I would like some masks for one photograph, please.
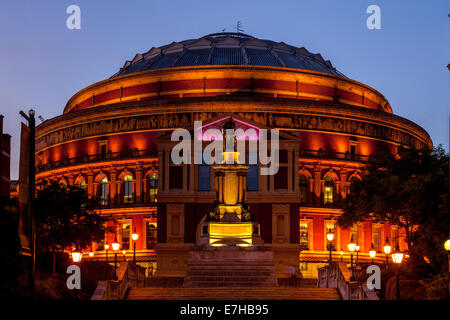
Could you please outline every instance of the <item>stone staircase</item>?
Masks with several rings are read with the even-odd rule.
[[[125,297],[126,300],[341,300],[336,289],[328,288],[303,288],[281,287],[229,287],[203,288],[173,288],[151,287],[137,288],[132,286]]]
[[[273,258],[273,252],[268,250],[213,250],[209,251],[203,251],[191,252],[187,265],[186,275],[184,280],[183,287],[265,287],[278,286],[277,280],[275,274]]]

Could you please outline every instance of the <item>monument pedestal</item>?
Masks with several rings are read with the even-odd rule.
[[[227,246],[222,247],[196,247],[189,252],[186,275],[184,281],[183,287],[268,287],[278,286],[277,279],[275,275],[273,252],[271,248],[260,246],[245,247]]]

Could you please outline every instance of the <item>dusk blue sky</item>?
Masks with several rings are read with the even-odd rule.
[[[414,121],[428,131],[435,145],[443,144],[448,151],[449,98],[450,78],[446,65],[450,62],[449,48],[450,32],[450,2],[434,0],[426,1],[390,1],[334,0],[326,1],[278,0],[176,1],[172,0],[122,1],[77,0],[65,1],[31,1],[2,1],[0,8],[0,113],[5,116],[4,131],[12,136],[11,179],[17,179],[20,130],[19,109],[28,110],[32,105],[37,114],[47,119],[61,114],[68,99],[82,88],[113,75],[127,59],[131,60],[136,53],[146,52],[149,48],[222,31],[235,31],[236,21],[242,21],[244,32],[259,38],[280,41],[299,47],[303,46],[313,53],[319,53],[348,77],[364,83],[378,90],[390,101],[394,113]],[[81,30],[69,30],[66,26],[66,9],[71,3],[81,7]],[[376,3],[381,9],[381,30],[366,29],[366,7]]]

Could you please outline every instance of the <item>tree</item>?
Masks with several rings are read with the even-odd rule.
[[[105,226],[106,219],[98,214],[94,211],[95,203],[87,198],[86,190],[73,186],[65,186],[53,181],[49,183],[44,181],[37,193],[36,202],[37,239],[39,248],[44,251],[48,250],[52,253],[53,259],[53,272],[55,272],[55,256],[58,251],[75,248],[79,250],[85,249],[93,243],[100,241],[105,235]]]
[[[421,256],[422,262],[425,255],[436,268],[442,266],[442,261],[446,256],[442,245],[448,236],[449,220],[449,193],[449,159],[441,146],[431,150],[427,149],[419,150],[399,147],[397,155],[387,152],[382,152],[379,157],[370,159],[364,171],[364,175],[361,181],[356,181],[351,184],[350,192],[344,203],[343,213],[337,221],[340,226],[348,228],[354,223],[368,219],[374,219],[380,221],[386,221],[404,230],[405,238],[409,253]]]

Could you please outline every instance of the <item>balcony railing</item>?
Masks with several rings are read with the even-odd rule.
[[[332,159],[347,160],[354,161],[365,162],[369,160],[369,156],[361,155],[348,152],[343,153],[341,152],[330,152],[324,151],[321,149],[317,150],[300,150],[300,157],[303,158],[321,158]]]
[[[112,152],[110,151],[105,153],[89,155],[87,154],[83,156],[71,158],[67,157],[61,160],[57,161],[51,161],[45,164],[38,164],[36,168],[37,173],[44,171],[66,166],[82,164],[108,160],[129,159],[145,157],[152,156],[157,156],[156,149],[148,149],[140,150],[136,149],[134,150],[128,150],[117,152]]]

